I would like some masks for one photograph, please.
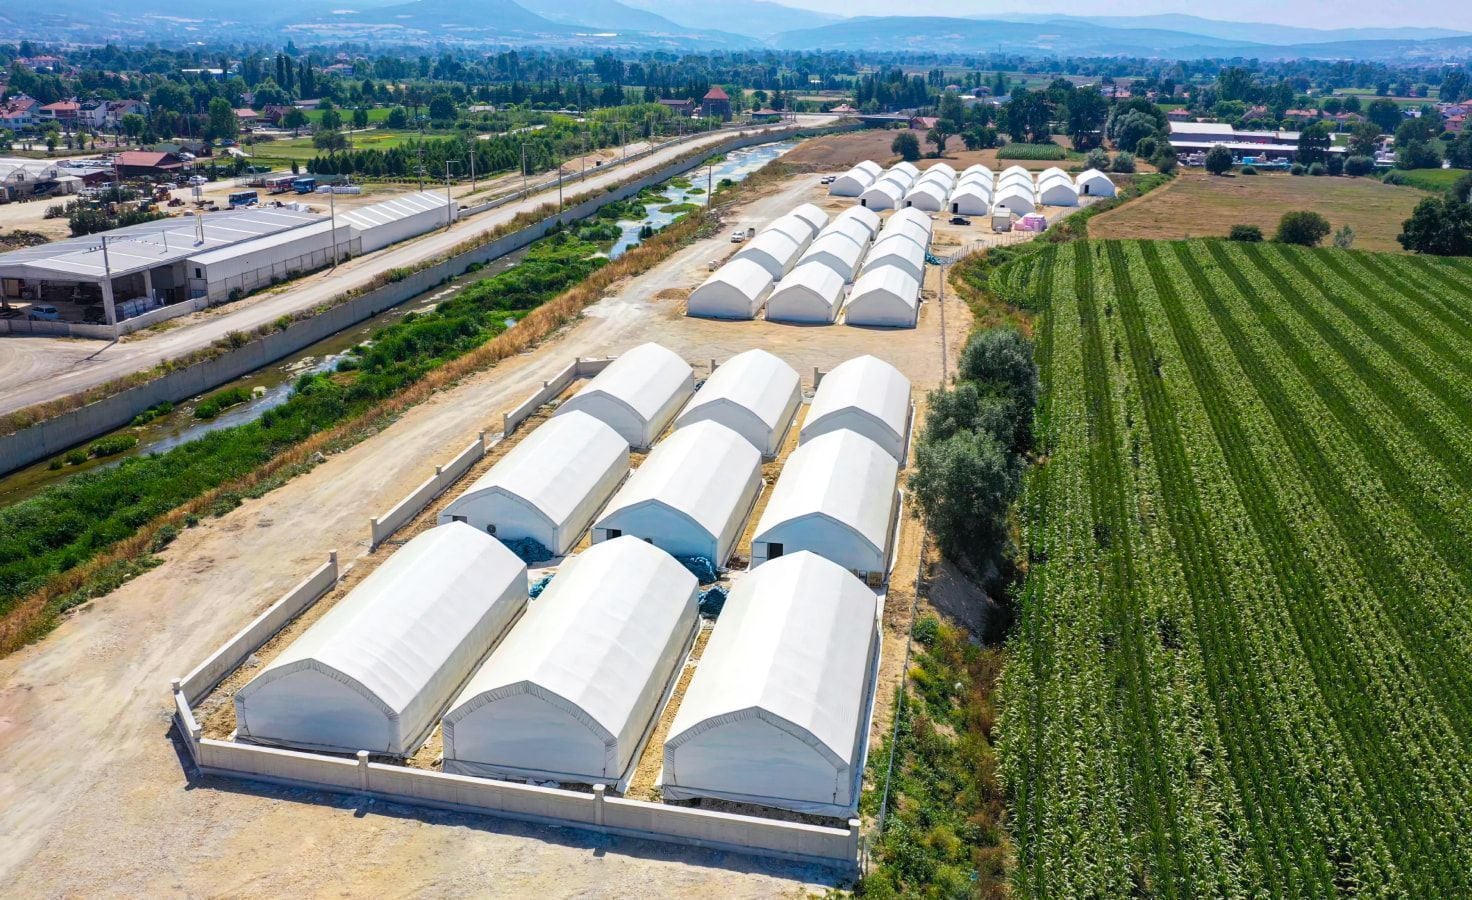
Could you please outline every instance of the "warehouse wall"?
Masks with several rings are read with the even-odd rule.
[[[174,370],[152,381],[10,435],[0,436],[0,474],[58,453],[129,423],[136,414],[162,401],[181,402],[269,364],[425,292],[477,262],[485,263],[517,250],[546,235],[557,223],[585,218],[612,201],[626,199],[644,189],[699,166],[705,157],[788,138],[796,132],[764,132],[736,137],[690,159],[674,162],[619,188],[598,195],[549,218],[345,302],[208,361]],[[849,130],[848,126],[820,131]]]

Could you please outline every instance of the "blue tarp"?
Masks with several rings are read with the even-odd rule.
[[[701,556],[681,556],[675,558],[698,578],[700,584],[711,584],[717,580],[717,573],[715,565],[711,559]]]
[[[552,559],[555,555],[547,548],[531,537],[522,539],[504,540],[503,544],[525,562],[531,564]]]
[[[538,598],[548,585],[554,576],[549,574],[532,584],[528,591],[529,597],[533,599]]]
[[[728,595],[726,588],[716,585],[702,592],[699,602],[699,610],[702,615],[714,618],[720,614]]]

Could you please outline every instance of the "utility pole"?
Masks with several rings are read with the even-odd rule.
[[[581,169],[580,181],[586,180],[586,167],[588,152],[588,131],[585,126],[582,132],[582,143],[583,149]]]
[[[526,152],[524,138],[520,144],[521,166],[521,170],[523,185],[523,198],[529,197],[529,192],[527,184],[527,175]]]
[[[557,170],[557,176],[558,198],[559,199],[558,208],[559,222],[563,209],[564,202],[563,199],[563,165],[559,162]]]
[[[425,174],[424,159],[424,148],[422,138],[419,144],[417,155],[418,157],[418,168],[419,190],[424,191],[424,178]]]
[[[708,163],[707,167],[708,171],[708,182],[706,194],[707,198],[707,208],[711,209],[713,201],[712,199],[713,189],[712,183],[713,179],[713,164]]]
[[[333,185],[329,185],[329,197],[332,244],[332,265],[334,269],[337,267],[339,260],[335,219],[335,192]]]
[[[452,195],[451,190],[450,168],[452,161],[446,159],[445,166],[445,187],[447,202],[447,222],[446,226],[447,230],[452,226],[455,206]]]
[[[468,160],[472,182],[472,195],[476,192],[475,148],[472,147],[469,155]]]

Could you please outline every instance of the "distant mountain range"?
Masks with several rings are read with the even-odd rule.
[[[794,50],[955,52],[976,54],[995,51],[1024,56],[1129,56],[1153,58],[1349,58],[1386,61],[1432,62],[1472,58],[1472,34],[1427,27],[1318,29],[1213,20],[1190,15],[1080,16],[1029,13],[987,17],[897,16],[840,18],[767,0],[728,0],[694,5],[685,0],[259,0],[244,5],[233,0],[199,0],[183,8],[170,0],[129,0],[100,6],[88,0],[50,0],[38,9],[0,3],[0,30],[16,39],[125,42],[260,38],[263,29],[301,42],[339,40],[386,44],[536,45],[586,48],[700,50],[774,47]]]

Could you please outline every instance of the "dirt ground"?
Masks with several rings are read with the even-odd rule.
[[[610,355],[654,339],[695,362],[759,346],[779,355],[805,375],[866,352],[896,364],[911,378],[918,398],[941,381],[941,344],[953,366],[970,314],[952,292],[946,292],[944,337],[938,300],[923,304],[917,329],[897,331],[699,320],[682,317],[668,291],[692,287],[708,274],[707,261],[730,252],[726,229],[616,289],[541,347],[468,379],[409,411],[390,427],[273,492],[185,532],[163,554],[163,564],[80,609],[47,638],[0,663],[0,866],[0,880],[12,895],[465,893],[496,896],[675,895],[772,896],[824,889],[833,876],[821,870],[746,857],[382,804],[190,774],[170,733],[169,685],[338,548],[344,563],[357,562],[367,550],[367,519],[390,507],[482,429],[494,430],[507,410],[576,356]],[[763,224],[819,193],[814,176],[791,180],[733,213],[731,220]],[[913,520],[906,521],[900,566],[913,540]]]
[[[1411,187],[1390,185],[1366,178],[1292,176],[1282,173],[1221,177],[1198,171],[1184,171],[1170,183],[1126,205],[1090,220],[1089,235],[1100,238],[1167,239],[1225,236],[1234,224],[1256,224],[1270,238],[1284,212],[1309,209],[1323,214],[1335,229],[1347,224],[1355,231],[1355,249],[1402,252],[1396,237],[1415,206],[1426,194]]]
[[[890,129],[872,129],[852,134],[821,137],[806,142],[784,158],[784,162],[806,171],[828,174],[839,174],[861,161],[868,159],[887,167],[899,161],[899,156],[889,149],[899,131]],[[1036,172],[1055,165],[1066,170],[1082,170],[1082,165],[1078,161],[1000,160],[996,149],[967,151],[958,136],[948,142],[946,154],[939,158],[924,156],[913,164],[921,171],[943,161],[958,171],[975,164],[984,164],[997,173],[1013,164]],[[915,132],[921,143],[923,152],[928,154],[935,148],[926,142],[924,132]]]

